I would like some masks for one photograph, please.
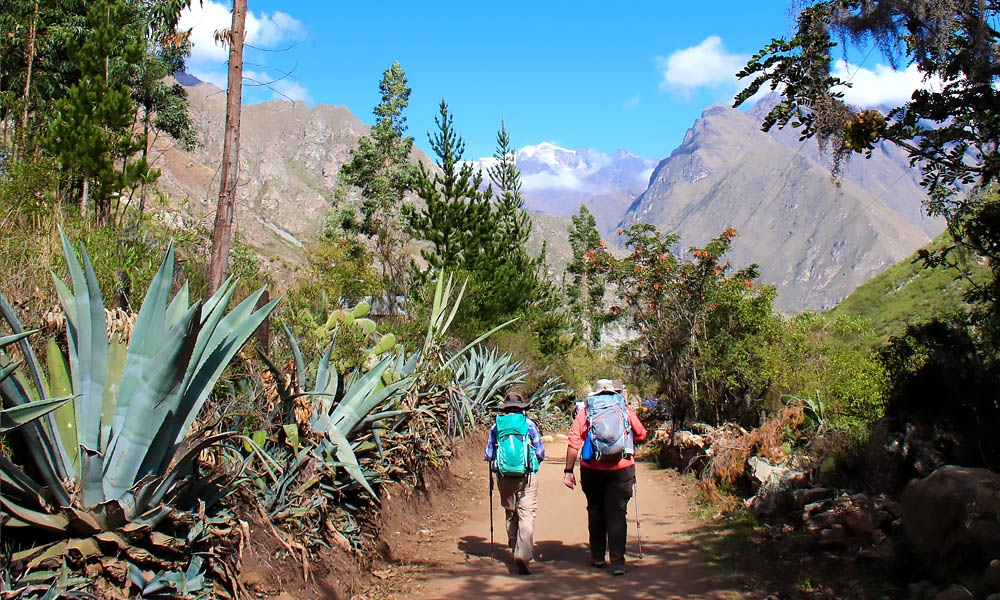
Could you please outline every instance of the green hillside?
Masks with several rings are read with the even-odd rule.
[[[919,253],[915,253],[862,285],[830,311],[830,316],[849,315],[862,317],[871,321],[876,330],[885,338],[903,333],[908,325],[925,322],[937,317],[944,317],[969,306],[963,301],[963,295],[970,285],[958,268],[947,266],[926,267],[920,258]],[[985,279],[987,267],[981,263],[973,263],[958,257],[959,251],[950,252],[949,257],[968,267],[974,278],[981,280]],[[926,250],[933,252],[953,243],[947,231],[927,245]]]

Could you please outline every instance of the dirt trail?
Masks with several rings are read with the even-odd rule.
[[[399,558],[410,564],[407,588],[391,598],[491,598],[508,597],[546,599],[581,598],[664,599],[671,598],[725,600],[739,599],[742,595],[713,581],[713,572],[697,549],[683,534],[698,525],[688,514],[688,501],[663,473],[641,462],[637,467],[638,493],[643,558],[638,557],[634,500],[629,506],[628,574],[613,577],[609,570],[590,566],[586,522],[585,498],[579,486],[571,491],[561,483],[565,453],[565,436],[547,444],[547,458],[540,471],[539,505],[535,531],[535,558],[530,576],[512,575],[502,512],[496,491],[493,498],[493,523],[496,561],[490,561],[490,511],[485,463],[468,463],[468,479],[458,492],[466,497],[450,506],[463,506],[463,514],[452,514],[451,523],[442,524],[440,516],[426,520],[416,541],[401,549]]]

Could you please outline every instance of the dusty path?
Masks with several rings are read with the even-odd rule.
[[[464,514],[454,514],[451,524],[441,526],[439,519],[428,521],[420,540],[407,552],[415,556],[400,557],[417,567],[409,573],[410,584],[391,598],[531,598],[535,599],[558,598],[686,599],[737,600],[741,595],[712,581],[713,571],[683,533],[698,525],[688,515],[688,502],[660,471],[641,463],[637,467],[638,491],[643,557],[639,560],[634,501],[629,506],[628,574],[616,577],[589,564],[586,522],[585,497],[579,487],[571,491],[561,483],[565,453],[565,435],[547,445],[547,459],[542,466],[535,534],[535,559],[530,576],[515,575],[510,571],[503,512],[495,491],[493,499],[493,523],[496,561],[490,561],[490,509],[485,464],[469,464],[468,482],[461,491],[467,497],[453,506],[465,506]]]

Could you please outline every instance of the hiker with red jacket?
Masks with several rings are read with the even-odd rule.
[[[491,478],[495,475],[502,506],[505,510],[508,544],[514,555],[514,566],[519,574],[530,575],[529,563],[533,556],[533,539],[538,490],[538,470],[545,457],[545,449],[538,426],[523,414],[530,405],[520,393],[512,391],[507,393],[503,402],[499,407],[501,413],[490,430],[484,456],[491,466]]]
[[[634,444],[645,440],[647,432],[634,411],[627,405],[623,396],[617,392],[615,384],[610,379],[598,379],[593,392],[587,396],[584,409],[576,415],[569,435],[563,483],[572,490],[576,484],[574,468],[577,457],[581,456],[580,482],[587,499],[589,542],[593,566],[601,567],[609,563],[604,556],[607,552],[614,575],[624,575],[627,528],[627,505],[632,496],[636,480],[635,473]]]

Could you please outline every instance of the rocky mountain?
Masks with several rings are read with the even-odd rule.
[[[642,220],[680,235],[682,248],[700,244],[732,225],[740,231],[731,258],[735,264],[760,263],[764,281],[778,285],[780,309],[791,313],[832,306],[863,282],[911,253],[943,229],[943,224],[921,215],[918,176],[898,150],[879,147],[873,160],[852,160],[839,186],[831,181],[828,162],[818,154],[813,142],[800,142],[795,131],[760,133],[758,124],[763,106],[748,114],[717,105],[708,109],[689,131],[682,145],[659,163],[620,150],[608,156],[585,148],[575,151],[545,143],[520,149],[515,157],[522,174],[522,191],[535,226],[529,248],[537,252],[546,240],[552,275],[559,278],[570,254],[566,231],[570,216],[586,203],[608,242],[617,242],[616,228]],[[311,108],[300,102],[278,101],[244,106],[242,115],[240,174],[235,221],[245,240],[264,255],[279,287],[302,261],[303,246],[319,233],[334,195],[339,169],[368,127],[343,107],[321,105]],[[202,145],[188,153],[166,143],[157,144],[156,166],[162,167],[161,187],[174,199],[168,209],[171,219],[182,226],[193,221],[211,226],[217,200],[225,114],[225,93],[211,84],[183,79]],[[429,160],[415,149],[413,160]]]
[[[656,167],[648,187],[627,210],[621,223],[650,222],[665,232],[679,234],[682,249],[703,244],[731,225],[740,232],[729,257],[735,266],[760,263],[763,281],[778,286],[777,307],[788,313],[830,308],[865,281],[911,254],[944,228],[943,222],[924,217],[920,209],[924,193],[918,184],[919,174],[908,165],[902,153],[880,146],[871,160],[852,159],[839,182],[831,180],[829,161],[820,156],[814,141],[799,141],[795,130],[762,133],[758,127],[764,106],[746,114],[722,105],[708,108],[685,135],[684,142]]]
[[[369,127],[353,116],[344,106],[320,106],[310,108],[301,102],[275,101],[242,107],[239,180],[234,222],[249,244],[261,250],[271,261],[293,266],[300,262],[303,244],[320,231],[335,190],[339,168],[350,157],[350,150]],[[225,118],[226,93],[212,84],[186,80],[190,109],[202,144],[188,153],[172,145],[157,146],[161,153],[157,165],[163,168],[160,185],[175,198],[186,200],[176,208],[182,221],[193,219],[209,223],[214,217],[219,189]]]

